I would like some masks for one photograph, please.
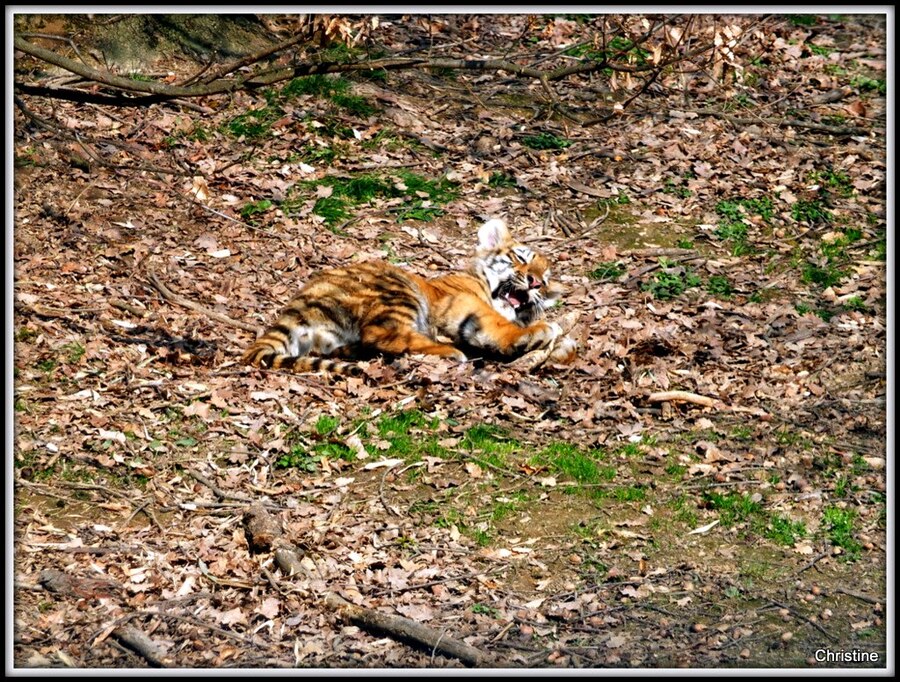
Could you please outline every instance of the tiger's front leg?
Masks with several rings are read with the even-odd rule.
[[[564,333],[558,324],[541,320],[523,327],[506,319],[492,308],[486,305],[479,307],[478,312],[469,314],[459,325],[458,338],[461,343],[509,358],[515,358],[534,350],[550,347]]]

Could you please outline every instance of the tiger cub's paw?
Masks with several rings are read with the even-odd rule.
[[[570,337],[563,335],[545,347],[531,351],[522,356],[511,363],[513,367],[531,372],[549,362],[553,364],[571,364],[577,357],[578,343]]]
[[[568,336],[564,336],[557,339],[547,359],[551,362],[561,364],[571,364],[577,358],[578,345],[575,340]]]
[[[455,353],[447,356],[449,359],[454,360],[460,363],[465,363],[468,359],[466,355],[461,351],[457,349]]]
[[[550,343],[552,343],[564,334],[562,327],[556,322],[547,322],[550,332]]]

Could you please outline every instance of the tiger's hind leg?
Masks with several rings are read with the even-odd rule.
[[[424,334],[411,329],[386,329],[378,327],[363,330],[361,340],[362,344],[382,352],[395,355],[406,354],[424,354],[450,358],[462,362],[467,359],[464,353],[452,345],[438,342]]]

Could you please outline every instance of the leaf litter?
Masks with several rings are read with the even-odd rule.
[[[732,48],[756,81],[668,80],[603,125],[580,128],[560,117],[530,118],[545,96],[534,84],[495,73],[393,71],[385,86],[352,81],[379,106],[342,135],[328,106],[310,95],[291,103],[256,150],[225,132],[229,120],[261,102],[246,92],[204,119],[169,106],[116,110],[116,119],[64,101],[52,105],[85,131],[130,136],[131,148],[109,147],[109,166],[75,164],[50,132],[33,128],[16,112],[16,190],[15,271],[15,665],[23,667],[144,667],[151,661],[118,636],[126,625],[151,638],[157,662],[185,667],[459,667],[461,662],[342,621],[322,600],[331,591],[354,604],[428,624],[512,667],[807,667],[819,648],[886,651],[885,428],[886,336],[884,99],[860,78],[884,77],[884,26],[867,17],[846,18],[834,40],[781,17],[729,17],[745,36]],[[362,379],[252,372],[235,362],[252,334],[164,300],[145,277],[152,272],[174,291],[217,313],[261,328],[312,272],[358,259],[388,258],[425,274],[464,266],[481,217],[508,213],[518,235],[551,255],[581,349],[574,365],[538,368],[413,357],[367,361]],[[437,208],[418,192],[415,218],[395,220],[408,199],[376,194],[337,226],[320,213],[340,178],[361,167],[390,175],[403,166],[434,179],[451,170],[459,195]],[[492,54],[517,35],[549,53],[590,41],[597,24],[568,18],[508,15],[457,27],[474,53]],[[254,502],[276,518],[304,570],[288,576],[267,552],[251,552],[241,518]],[[411,49],[426,28],[413,18],[382,22],[380,38],[390,50]],[[839,137],[771,121],[809,109],[811,124],[867,126],[872,134]],[[598,83],[577,79],[554,84],[561,102],[588,109]],[[181,177],[115,167],[165,159],[191,172]],[[567,139],[569,146],[535,150],[522,133]],[[850,98],[816,105],[817,99],[842,86]],[[301,198],[297,183],[330,178]],[[685,87],[704,106],[686,107],[680,97]],[[49,117],[48,103],[29,97],[29,106]]]

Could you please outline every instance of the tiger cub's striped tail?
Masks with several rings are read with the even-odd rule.
[[[242,358],[242,362],[257,367],[267,369],[278,369],[296,373],[325,371],[337,375],[358,377],[364,374],[359,364],[326,358],[307,356],[296,356],[278,352],[268,343],[257,342],[246,351]],[[260,338],[261,342],[265,337]]]
[[[294,320],[290,309],[278,322],[255,341],[243,354],[242,362],[257,367],[268,369],[279,369],[297,373],[325,371],[335,374],[350,376],[358,376],[363,373],[359,365],[316,355],[307,355],[313,344],[307,338],[300,344],[296,339],[296,330],[292,331],[289,323]],[[314,339],[317,335],[311,334],[306,336]]]

